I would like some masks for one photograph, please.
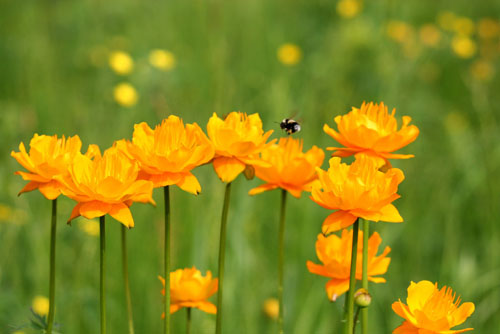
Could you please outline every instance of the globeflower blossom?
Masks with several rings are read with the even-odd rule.
[[[262,162],[259,157],[259,153],[273,142],[265,143],[273,131],[264,132],[262,128],[262,122],[258,114],[247,115],[240,112],[232,112],[224,119],[220,119],[215,112],[207,124],[207,132],[210,139],[215,147],[215,157],[213,161],[213,166],[220,179],[224,182],[231,182],[242,172],[249,166],[269,166],[269,164]]]
[[[261,152],[261,159],[269,164],[269,167],[255,166],[255,175],[266,183],[250,190],[249,194],[254,195],[269,190],[280,188],[286,190],[296,197],[299,198],[303,190],[310,191],[313,183],[317,178],[316,167],[320,167],[324,159],[324,151],[314,145],[309,151],[303,153],[303,141],[289,137],[280,139],[278,144],[274,144],[268,147]]]
[[[394,330],[392,334],[446,334],[461,333],[473,330],[473,328],[469,328],[457,330],[450,329],[461,324],[474,312],[475,308],[474,304],[470,302],[463,303],[460,307],[461,300],[459,296],[456,300],[456,295],[451,288],[445,286],[438,290],[437,282],[434,284],[429,281],[424,280],[417,283],[411,282],[408,290],[407,305],[400,301],[392,303],[392,309],[396,314],[405,319],[402,325]]]
[[[214,149],[211,142],[196,123],[184,125],[182,120],[178,116],[171,115],[153,130],[144,122],[135,125],[132,142],[126,145],[126,149],[129,155],[138,162],[140,169],[139,178],[152,181],[155,188],[172,185],[177,185],[183,190],[197,195],[201,190],[201,186],[191,170],[198,166],[208,162],[214,157]]]
[[[419,129],[414,125],[409,125],[412,117],[404,116],[402,126],[398,131],[395,115],[395,108],[390,115],[388,109],[383,103],[377,104],[370,102],[369,104],[363,103],[360,109],[353,107],[351,111],[345,115],[334,117],[338,127],[338,132],[331,128],[325,123],[323,130],[338,142],[345,147],[328,147],[327,150],[334,150],[333,156],[345,157],[361,153],[377,157],[381,160],[387,163],[389,159],[406,159],[414,157],[414,155],[393,154],[393,152],[409,144],[415,140],[419,133]]]
[[[152,198],[153,183],[145,180],[136,180],[140,169],[135,162],[131,160],[121,151],[114,146],[103,153],[102,157],[99,150],[93,150],[94,158],[80,154],[76,155],[69,167],[69,175],[57,178],[64,186],[62,190],[63,194],[78,202],[72,212],[68,222],[81,215],[89,219],[103,216],[108,214],[129,228],[135,225],[129,208],[133,202],[151,203],[156,204]]]
[[[11,156],[15,158],[28,172],[19,171],[15,173],[19,175],[25,180],[30,181],[18,194],[38,189],[47,199],[52,200],[56,199],[61,193],[61,184],[55,178],[67,175],[68,171],[68,166],[72,161],[76,155],[80,153],[82,144],[79,136],[57,138],[57,135],[51,136],[41,135],[35,134],[30,143],[30,149],[28,154],[22,141],[19,146],[20,152],[11,151]]]
[[[307,268],[311,273],[331,278],[326,284],[326,291],[329,299],[334,301],[340,296],[349,290],[352,240],[353,231],[344,229],[340,238],[334,234],[327,236],[319,233],[316,244],[316,253],[322,264],[322,266],[307,260]],[[390,247],[385,247],[383,253],[377,256],[377,252],[382,240],[376,231],[370,237],[368,243],[368,280],[377,283],[383,283],[387,281],[383,278],[378,276],[386,273],[391,259],[385,256],[391,251]],[[358,254],[356,264],[356,280],[362,280],[362,274],[363,232],[359,230],[358,239]]]
[[[338,210],[328,216],[323,223],[323,233],[333,232],[352,225],[358,217],[373,221],[402,222],[403,220],[395,206],[390,203],[401,196],[397,194],[398,186],[404,178],[404,174],[400,169],[392,168],[385,173],[378,170],[378,164],[374,159],[361,154],[350,166],[341,162],[339,157],[331,157],[329,171],[324,171],[318,168],[319,182],[314,184],[311,193],[311,199],[323,207],[330,210]]]
[[[205,312],[213,314],[217,313],[217,309],[215,305],[206,300],[218,291],[218,278],[212,279],[211,271],[207,271],[206,276],[202,276],[201,272],[194,267],[190,268],[180,269],[170,273],[170,313],[174,313],[183,307],[192,307],[197,308]],[[163,277],[159,276],[159,278],[163,285],[162,295],[165,295],[165,281]]]

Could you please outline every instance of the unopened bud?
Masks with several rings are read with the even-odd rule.
[[[254,178],[255,174],[255,168],[251,165],[246,165],[244,172],[244,174],[247,180],[252,180]]]
[[[357,306],[362,307],[362,308],[367,307],[370,305],[372,297],[371,296],[366,289],[362,288],[361,288],[357,290],[354,295],[354,299]]]

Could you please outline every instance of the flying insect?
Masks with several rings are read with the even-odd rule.
[[[300,124],[296,121],[295,120],[286,118],[280,124],[280,128],[285,131],[288,135],[298,132],[302,129],[301,128]]]

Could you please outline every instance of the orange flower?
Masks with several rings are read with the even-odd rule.
[[[155,188],[170,185],[176,185],[188,192],[197,194],[201,191],[201,187],[196,177],[191,173],[191,169],[210,161],[214,155],[214,147],[207,137],[196,123],[184,125],[182,120],[178,116],[171,115],[153,130],[144,122],[134,125],[133,141],[127,145],[128,154],[138,161],[141,170],[139,178],[152,181]]]
[[[473,330],[472,328],[457,330],[451,330],[452,327],[462,324],[475,310],[474,304],[470,302],[466,302],[459,306],[461,301],[460,297],[455,301],[456,294],[450,288],[445,286],[438,290],[437,285],[425,280],[417,283],[411,282],[408,289],[407,306],[400,301],[392,303],[392,309],[396,314],[405,319],[402,325],[394,330],[392,334],[447,334],[460,333]]]
[[[170,273],[170,297],[171,295],[170,313],[174,313],[183,307],[194,307],[211,314],[217,313],[217,309],[215,305],[206,300],[218,290],[218,278],[212,279],[211,271],[207,271],[206,276],[202,276],[201,272],[194,267],[193,268],[179,269]],[[159,278],[165,288],[165,281],[163,277],[159,276]],[[165,289],[162,289],[162,294],[165,295]]]
[[[102,156],[96,146],[94,147],[93,158],[78,153],[69,167],[69,175],[57,179],[65,186],[62,190],[63,194],[78,202],[72,212],[68,222],[81,215],[87,218],[91,219],[109,214],[114,218],[129,228],[135,225],[129,208],[133,202],[148,202],[155,204],[152,198],[153,183],[149,181],[137,179],[139,168],[136,163],[115,147],[106,150]]]
[[[319,182],[313,185],[311,199],[323,207],[330,210],[338,210],[327,217],[323,223],[323,233],[333,232],[352,225],[358,217],[373,221],[402,222],[403,220],[395,206],[390,203],[400,197],[397,193],[398,186],[404,178],[403,172],[396,168],[391,168],[385,173],[379,171],[377,161],[367,156],[361,155],[350,165],[341,162],[339,157],[331,157],[329,171],[318,170]]]
[[[247,115],[240,112],[231,112],[224,120],[220,119],[215,112],[209,120],[207,127],[208,135],[215,147],[215,157],[213,161],[213,165],[216,172],[220,179],[224,182],[232,182],[240,173],[244,171],[247,165],[256,166],[256,165],[269,166],[260,160],[258,155],[265,147],[272,143],[265,143],[273,131],[263,132],[262,127],[262,122],[258,114]]]
[[[352,237],[353,231],[344,229],[340,238],[334,234],[327,236],[319,233],[316,245],[316,254],[323,265],[319,265],[307,260],[307,265],[308,269],[311,273],[327,277],[332,278],[326,285],[326,291],[329,299],[334,301],[349,289]],[[373,282],[378,283],[383,283],[387,281],[383,278],[374,276],[385,274],[387,270],[391,259],[385,256],[390,252],[390,247],[385,247],[383,253],[378,256],[375,256],[382,241],[378,233],[374,231],[368,242],[368,279]],[[356,280],[362,280],[362,272],[363,232],[359,230],[358,239],[358,254],[356,264]]]
[[[30,143],[30,150],[28,154],[22,141],[19,146],[20,152],[11,151],[11,156],[15,158],[30,173],[19,171],[15,173],[19,175],[25,180],[30,181],[20,192],[19,194],[37,189],[48,199],[52,200],[57,198],[61,193],[61,185],[56,179],[57,176],[65,176],[68,172],[68,166],[72,161],[76,154],[80,153],[82,144],[79,136],[57,138],[57,135],[51,136],[41,135],[35,134]]]
[[[269,190],[280,188],[284,189],[291,193],[295,197],[299,198],[303,190],[310,191],[312,184],[317,178],[316,167],[320,167],[324,159],[324,152],[315,146],[305,153],[302,152],[303,146],[302,141],[289,137],[280,139],[279,143],[269,146],[261,152],[261,159],[271,165],[269,167],[255,166],[255,170],[256,176],[267,183],[250,190],[249,194],[254,195]]]
[[[403,116],[403,123],[401,128],[397,130],[397,122],[394,116],[395,108],[390,115],[387,107],[382,102],[380,105],[372,103],[363,103],[360,109],[354,107],[347,115],[334,117],[338,127],[338,132],[329,127],[326,123],[324,126],[324,131],[342,145],[346,147],[342,148],[336,147],[328,147],[327,150],[334,150],[333,156],[346,157],[355,154],[362,153],[381,158],[387,163],[387,159],[407,159],[415,156],[413,155],[393,154],[393,152],[407,145],[415,140],[419,133],[419,129],[413,125],[409,125],[411,118],[408,116]]]

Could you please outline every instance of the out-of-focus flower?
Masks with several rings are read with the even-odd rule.
[[[135,88],[130,84],[125,82],[117,85],[114,89],[113,94],[115,101],[119,104],[123,106],[128,107],[134,106],[137,102],[139,97],[137,92]]]
[[[385,173],[378,170],[379,166],[375,159],[365,155],[359,155],[351,165],[341,163],[340,158],[336,157],[331,158],[328,171],[324,171],[318,168],[319,182],[313,184],[311,199],[328,210],[337,210],[325,219],[322,229],[324,233],[333,232],[352,225],[358,217],[373,221],[402,222],[403,220],[395,206],[390,203],[400,197],[397,193],[398,186],[404,178],[403,172],[396,168],[391,168]]]
[[[302,52],[298,45],[287,43],[280,46],[277,52],[277,56],[279,61],[283,64],[288,66],[292,66],[297,64],[301,59],[302,57]]]
[[[448,30],[449,31],[453,30],[455,21],[456,21],[457,16],[452,12],[446,11],[438,14],[437,20],[439,24],[444,30]]]
[[[43,296],[38,295],[40,296],[35,296],[35,297],[32,302],[32,307],[33,311],[39,315],[44,316],[48,315],[49,307],[49,299]]]
[[[79,223],[78,227],[88,235],[96,237],[100,235],[100,226],[98,221],[94,219],[92,219],[87,221]]]
[[[134,61],[128,53],[121,51],[115,51],[110,54],[109,60],[109,64],[112,70],[116,73],[120,75],[126,75],[132,72],[134,65]]]
[[[104,152],[102,156],[97,148],[93,158],[79,154],[73,159],[73,163],[69,168],[69,175],[57,179],[65,186],[62,190],[63,194],[78,202],[74,208],[68,221],[81,216],[91,219],[108,214],[129,228],[135,225],[129,208],[133,202],[151,203],[155,204],[152,197],[153,183],[145,180],[137,180],[139,169],[138,165],[119,149],[112,147]]]
[[[208,301],[208,298],[212,296],[218,289],[218,278],[212,279],[211,271],[207,271],[206,276],[202,276],[201,272],[194,267],[190,268],[180,269],[170,273],[170,313],[174,313],[183,307],[194,307],[208,313],[215,314],[217,310],[216,306]],[[165,295],[165,281],[163,277],[159,276],[159,278],[163,285],[162,295]]]
[[[338,116],[334,119],[338,127],[338,132],[329,127],[326,123],[324,126],[324,131],[342,145],[346,147],[342,148],[336,147],[328,147],[327,150],[334,150],[333,156],[346,157],[355,154],[361,153],[384,159],[408,159],[415,155],[394,154],[393,152],[407,145],[415,140],[419,133],[419,129],[414,125],[409,125],[412,117],[404,116],[402,126],[398,131],[395,115],[395,108],[390,115],[387,107],[382,103],[378,104],[370,103],[369,104],[363,103],[360,109],[353,107],[351,111],[347,114],[342,116]]]
[[[473,40],[468,37],[460,35],[456,35],[452,40],[452,44],[451,42],[452,49],[456,55],[462,58],[468,59],[474,56],[477,50],[477,48],[476,44]]]
[[[488,81],[492,79],[494,74],[494,68],[490,61],[482,60],[477,60],[471,65],[470,70],[471,74],[473,78],[479,81]]]
[[[460,306],[461,300],[459,296],[456,300],[456,295],[451,288],[445,286],[438,290],[437,282],[434,284],[429,281],[424,280],[417,283],[411,282],[408,290],[407,305],[400,301],[392,303],[392,309],[396,314],[405,319],[402,325],[394,330],[392,334],[416,334],[420,333],[431,334],[457,334],[472,330],[474,328],[469,328],[458,330],[450,329],[461,324],[474,312],[475,308],[474,303],[468,302],[464,303]]]
[[[484,18],[479,21],[477,28],[477,31],[480,38],[485,39],[492,39],[496,37],[500,34],[500,22],[490,18]]]
[[[419,35],[421,43],[427,46],[432,47],[437,47],[439,44],[441,40],[441,33],[437,27],[433,24],[426,24],[421,27],[419,31]]]
[[[232,112],[224,119],[220,119],[215,112],[208,122],[207,127],[208,136],[214,145],[215,149],[215,157],[213,161],[213,166],[220,179],[224,182],[231,182],[248,166],[261,166],[268,167],[269,163],[262,161],[259,156],[260,152],[274,142],[265,143],[273,131],[271,130],[265,133],[262,128],[262,122],[258,114],[247,115],[240,112]]]
[[[250,190],[249,194],[254,195],[269,190],[280,188],[284,189],[291,193],[295,197],[299,198],[302,191],[310,191],[313,182],[317,179],[316,168],[322,165],[324,158],[324,152],[320,149],[314,146],[307,152],[302,152],[303,144],[301,140],[291,138],[292,137],[281,138],[278,144],[271,145],[261,152],[261,159],[271,165],[268,167],[255,166],[255,172],[256,176],[267,183]]]
[[[350,272],[352,241],[352,230],[343,229],[340,239],[335,233],[328,236],[319,233],[316,244],[316,253],[322,264],[322,266],[307,260],[307,268],[311,273],[331,278],[326,284],[326,291],[329,299],[334,301],[349,289]],[[385,274],[390,263],[390,258],[385,256],[390,252],[390,247],[385,247],[383,253],[377,256],[378,249],[382,240],[376,231],[370,237],[368,243],[368,280],[377,283],[383,283],[387,280],[377,276]],[[356,279],[361,281],[362,277],[363,232],[359,230],[358,239],[358,255],[356,265]]]
[[[464,17],[458,17],[454,20],[453,25],[453,30],[458,34],[464,36],[470,36],[474,33],[475,29],[475,27],[474,23],[470,18]]]
[[[139,177],[153,182],[155,188],[170,185],[176,185],[190,193],[197,194],[202,190],[197,178],[190,172],[194,168],[210,161],[214,155],[214,146],[196,123],[184,125],[182,120],[178,116],[171,115],[153,130],[144,122],[135,125],[132,142],[127,144],[126,149],[133,158],[138,161],[141,171]]]
[[[402,21],[390,21],[387,25],[386,31],[388,36],[395,41],[400,42],[398,43],[403,43],[407,42],[413,38],[414,32],[412,27],[406,23]]]
[[[337,2],[336,8],[337,12],[341,17],[348,18],[352,18],[358,15],[362,9],[362,5],[360,1],[358,0],[341,0]]]
[[[12,209],[9,206],[2,203],[0,203],[0,222],[5,221],[6,221],[10,218],[11,218],[12,213]]]
[[[159,69],[164,71],[168,71],[174,68],[176,63],[175,57],[173,53],[167,50],[155,49],[150,52],[149,57],[149,61],[151,65]]]
[[[279,312],[279,303],[277,299],[275,298],[269,298],[264,301],[263,306],[263,311],[266,316],[270,318],[275,320],[278,318]]]
[[[30,150],[28,154],[22,141],[19,146],[20,152],[11,151],[11,156],[15,158],[28,172],[19,171],[15,173],[19,175],[25,180],[30,181],[20,192],[19,194],[37,189],[48,199],[52,200],[57,198],[61,193],[61,184],[55,178],[67,175],[69,165],[80,151],[82,144],[79,136],[57,138],[57,135],[51,136],[41,135],[35,134],[30,143]]]

